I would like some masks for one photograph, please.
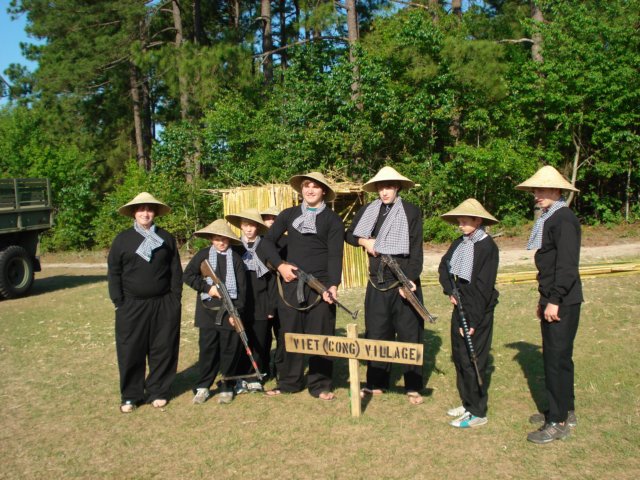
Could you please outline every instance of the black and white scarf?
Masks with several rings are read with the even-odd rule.
[[[308,207],[305,201],[301,205],[302,215],[298,217],[292,222],[292,226],[302,234],[317,234],[316,223],[316,218],[326,207],[326,203],[322,202],[317,208],[311,209]]]
[[[156,234],[156,228],[155,223],[151,225],[150,229],[145,229],[139,225],[137,221],[134,221],[134,230],[144,237],[143,241],[137,249],[135,253],[149,263],[151,260],[153,251],[161,246],[165,242],[162,238]]]
[[[387,214],[385,219],[376,237],[374,245],[374,249],[381,254],[400,255],[408,255],[410,252],[410,246],[408,222],[401,198],[398,196],[395,202]],[[359,221],[353,233],[354,236],[362,238],[371,238],[371,234],[377,222],[382,201],[378,199],[369,204]]]
[[[224,282],[230,297],[233,299],[237,299],[237,286],[236,282],[232,256],[232,250],[228,249],[224,252],[219,252],[212,246],[209,251],[209,262],[213,270],[215,271],[217,267],[217,255],[219,254],[226,257],[226,277]],[[206,293],[201,293],[201,300],[207,300],[212,297]],[[213,281],[207,276],[206,281],[208,285],[213,285]]]
[[[451,265],[450,270],[451,273],[470,282],[472,277],[474,260],[474,244],[482,240],[488,236],[483,227],[479,227],[471,235],[464,235],[462,241],[455,250],[452,255],[450,265]]]
[[[249,271],[255,271],[258,278],[259,278],[266,274],[269,270],[259,258],[256,254],[256,249],[260,242],[261,237],[257,237],[252,246],[250,247],[246,237],[242,236],[241,240],[246,251],[244,253],[242,257],[245,267]]]
[[[545,221],[561,208],[567,205],[564,198],[560,197],[551,207],[542,213],[542,214],[535,223],[532,229],[527,245],[527,250],[539,249],[542,244],[542,239],[543,229]]]

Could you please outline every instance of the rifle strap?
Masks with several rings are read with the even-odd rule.
[[[381,288],[375,285],[373,281],[369,277],[369,283],[372,287],[381,292],[385,292],[401,286],[401,282],[396,280],[392,284],[387,287],[383,288]]]
[[[319,294],[316,299],[312,304],[305,307],[296,307],[288,303],[285,298],[282,285],[281,276],[278,272],[276,279],[279,294],[284,303],[289,307],[301,312],[305,312],[316,306],[321,301],[321,297]],[[300,279],[297,287],[298,290],[303,287],[304,283]]]

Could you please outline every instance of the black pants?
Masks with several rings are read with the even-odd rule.
[[[365,335],[367,339],[416,343],[423,344],[424,323],[408,302],[400,296],[398,287],[383,292],[368,284],[365,299]],[[366,387],[372,389],[388,389],[392,364],[382,362],[368,361]],[[407,365],[403,367],[405,391],[421,391],[424,386],[422,366],[412,365]],[[419,299],[423,297],[418,282],[416,293]]]
[[[549,422],[565,422],[569,410],[575,410],[574,379],[573,346],[579,322],[581,304],[560,306],[559,311],[560,322],[549,322],[541,319],[541,329],[542,333],[545,380],[549,410],[546,417]],[[541,305],[542,311],[547,306]]]
[[[261,373],[265,374],[269,374],[269,370],[270,350],[272,341],[271,330],[271,320],[263,319],[265,320],[255,320],[245,323],[245,327],[247,334],[250,347],[255,360]],[[256,373],[247,354],[243,352],[240,356],[237,369],[238,375],[242,375],[252,373]]]
[[[210,328],[199,328],[199,378],[196,384],[196,388],[210,388],[219,372],[226,376],[231,376],[235,374],[238,360],[242,348],[240,339],[237,333],[233,330]],[[236,382],[228,381],[227,386],[231,386]]]
[[[176,374],[178,361],[181,311],[181,304],[171,293],[163,296],[146,299],[126,298],[123,304],[116,311],[115,330],[117,355],[120,377],[121,401],[142,402],[145,397],[145,390],[150,402],[156,399],[168,399],[170,395],[170,388]],[[149,373],[145,381],[145,374],[147,358],[149,367]]]
[[[455,367],[457,388],[464,407],[467,411],[478,417],[485,417],[487,413],[487,404],[488,400],[487,389],[487,369],[492,340],[494,316],[494,307],[488,312],[486,312],[480,323],[476,326],[475,331],[471,338],[476,355],[479,372],[483,381],[484,388],[479,387],[475,369],[470,359],[465,340],[459,333],[460,324],[458,310],[454,310],[451,321],[451,335],[452,357]]]
[[[304,312],[300,312],[286,305],[280,297],[278,307],[278,312],[280,320],[280,330],[283,339],[285,333],[297,333],[327,335],[335,335],[336,307],[328,304],[322,300],[311,309]],[[286,352],[283,347],[282,361],[276,365],[278,373],[278,388],[284,392],[297,392],[304,389],[305,354]],[[309,357],[308,366],[307,389],[312,396],[317,397],[323,392],[332,391],[333,360],[329,357],[315,355]],[[296,294],[297,281],[283,284],[284,295],[288,303],[292,305],[297,305]],[[318,295],[305,286],[305,296],[308,304],[312,304]]]

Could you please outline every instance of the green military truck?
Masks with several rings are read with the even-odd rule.
[[[42,270],[37,254],[40,234],[52,227],[52,212],[50,183],[48,179],[17,179],[0,179],[0,298],[10,299],[26,294],[30,289],[34,280],[34,272]]]

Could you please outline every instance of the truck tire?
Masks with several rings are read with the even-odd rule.
[[[0,252],[0,297],[8,299],[14,298],[26,294],[32,286],[34,278],[34,270],[32,258],[25,249],[19,246],[13,245]]]

